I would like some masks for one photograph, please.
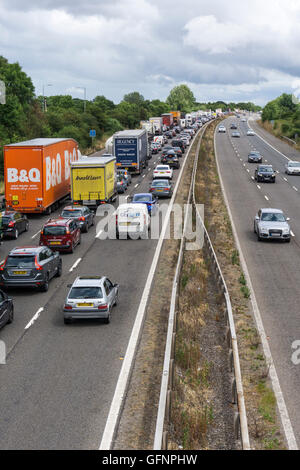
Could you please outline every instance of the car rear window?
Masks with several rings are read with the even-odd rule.
[[[103,298],[103,293],[101,288],[99,287],[90,287],[86,286],[88,287],[73,287],[70,292],[69,297],[71,299],[99,299]]]
[[[35,265],[35,256],[16,255],[14,256],[8,256],[6,263],[6,267],[12,267],[27,268],[34,267]]]
[[[136,201],[143,202],[147,202],[151,200],[152,200],[152,196],[148,195],[137,195],[135,196],[134,197],[133,202],[138,202]]]
[[[76,210],[63,210],[62,215],[64,217],[77,217],[81,215],[82,211],[78,209]]]
[[[169,182],[165,180],[156,180],[158,181],[153,181],[152,184],[152,186],[156,186],[161,187],[168,186],[169,184]]]
[[[54,235],[56,236],[61,235],[65,235],[66,233],[66,227],[62,226],[46,226],[43,231],[44,233],[44,235]]]

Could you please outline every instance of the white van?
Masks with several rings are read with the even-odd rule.
[[[158,135],[160,136],[154,136],[153,140],[156,144],[157,143],[161,145],[161,148],[164,144],[164,136],[162,135]]]
[[[122,204],[117,208],[116,213],[116,235],[118,239],[122,233],[123,234],[122,239],[126,234],[133,235],[137,235],[141,238],[147,238],[150,227],[150,218],[146,204],[139,204],[130,203],[126,204]]]

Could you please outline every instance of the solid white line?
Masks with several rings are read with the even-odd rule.
[[[258,331],[261,339],[264,352],[269,369],[269,375],[271,380],[279,411],[289,450],[298,450],[297,442],[295,436],[283,395],[273,359],[268,341],[264,328],[260,311],[259,310],[254,290],[251,279],[238,236],[232,213],[230,207],[222,178],[218,161],[218,158],[216,146],[216,139],[214,139],[215,153],[219,177],[225,202],[229,215],[231,221],[233,234],[240,257],[241,266],[244,272],[249,289],[251,293],[250,298],[252,305]]]
[[[117,383],[104,430],[99,448],[99,450],[109,450],[111,446],[125,395],[133,361],[138,343],[140,332],[142,326],[154,276],[169,222],[170,215],[181,179],[187,158],[185,158],[178,177],[174,190],[165,218],[159,240],[157,244],[152,262],[147,278],[138,309],[124,359]]]
[[[82,258],[78,258],[71,268],[70,267],[69,272],[71,272],[77,267],[80,262],[81,262]]]
[[[25,326],[25,330],[31,327],[36,320],[37,320],[40,315],[40,313],[45,309],[43,308],[39,308],[35,315],[32,318],[29,323]]]
[[[33,239],[38,235],[40,234],[40,229],[36,234],[31,237],[31,239]]]
[[[258,137],[265,142],[265,143],[279,154],[285,158],[289,161],[291,161],[291,159],[278,150],[274,147],[268,142],[257,133],[256,132],[257,137]],[[248,124],[251,130],[253,130],[250,125],[249,122],[249,118],[248,120]]]

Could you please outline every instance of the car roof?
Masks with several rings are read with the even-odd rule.
[[[138,203],[127,203],[119,205],[119,206],[117,210],[126,209],[140,210],[144,210],[144,206]],[[147,210],[146,206],[145,209],[146,210]]]
[[[16,247],[12,249],[9,253],[9,255],[18,255],[22,254],[29,255],[34,255],[41,251],[41,250],[45,248],[44,246],[25,246],[23,247]]]
[[[279,209],[271,208],[261,208],[261,210],[260,208],[261,212],[270,212],[279,213],[283,213],[283,211]]]
[[[300,162],[298,161],[294,161],[290,160],[288,163],[288,164],[292,163],[293,164],[298,164],[300,167]]]
[[[95,286],[96,287],[102,285],[103,282],[105,278],[104,276],[97,276],[93,275],[89,276],[87,275],[85,276],[81,276],[76,278],[72,285],[72,287],[77,287],[82,286],[82,287],[86,286],[87,287],[91,287]]]
[[[59,217],[61,218],[52,219],[48,219],[48,221],[43,225],[46,226],[51,225],[55,226],[56,225],[60,226],[64,226],[68,224],[69,222],[73,222],[73,219],[71,218],[65,218]]]
[[[134,194],[133,197],[133,198],[137,196],[151,196],[152,198],[152,194],[150,193],[136,193],[138,194]]]
[[[2,211],[1,214],[1,216],[10,216],[15,214],[19,212],[16,211]]]
[[[86,206],[80,205],[73,205],[75,206],[70,205],[65,207],[64,206],[63,210],[73,210],[86,208]]]
[[[263,164],[261,164],[257,166],[261,167],[272,168],[272,165]]]
[[[164,184],[168,183],[168,184],[170,183],[171,184],[169,180],[170,179],[155,179],[151,182],[151,186],[153,183],[166,183]]]

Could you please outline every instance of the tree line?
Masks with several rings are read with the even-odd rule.
[[[152,100],[145,99],[139,92],[135,91],[124,95],[123,100],[117,104],[103,96],[97,96],[92,100],[85,101],[68,95],[50,96],[46,98],[46,112],[44,112],[44,97],[35,95],[35,90],[31,78],[27,76],[18,63],[9,63],[7,59],[0,55],[0,79],[5,83],[6,91],[6,104],[0,104],[0,163],[3,167],[3,145],[6,144],[39,137],[66,137],[73,138],[78,142],[82,153],[92,144],[89,135],[90,128],[96,130],[97,140],[111,135],[116,131],[128,128],[140,128],[140,120],[145,120],[173,110],[179,110],[185,113],[201,109],[209,108],[213,110],[220,108],[223,110],[236,108],[254,110],[255,106],[253,103],[227,103],[220,101],[213,103],[201,103],[197,102],[193,93],[188,86],[184,84],[174,87],[171,91],[165,102],[158,99]]]
[[[298,100],[293,98],[293,95],[285,93],[271,101],[264,107],[262,115],[262,119],[263,123],[268,122],[266,121],[272,122],[273,128],[276,134],[283,135],[292,139],[298,140],[298,136],[300,136],[300,107],[298,103]]]

